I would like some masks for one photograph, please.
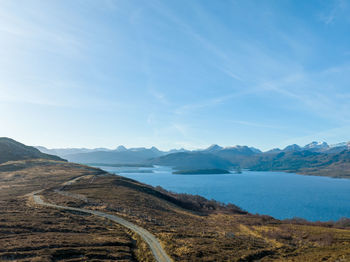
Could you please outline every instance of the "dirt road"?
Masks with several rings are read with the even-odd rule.
[[[42,191],[37,191],[30,194],[36,204],[54,208],[75,211],[92,214],[101,217],[106,218],[123,226],[131,230],[140,235],[143,240],[148,244],[153,254],[156,261],[161,262],[170,262],[172,261],[163,248],[155,236],[146,230],[120,217],[98,211],[71,207],[57,205],[48,203],[43,201],[39,194]]]

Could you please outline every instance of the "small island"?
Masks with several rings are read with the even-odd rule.
[[[86,163],[86,165],[92,166],[96,166],[113,167],[142,167],[140,168],[148,167],[152,168],[155,167],[151,164],[139,163],[118,163],[114,164],[104,163]],[[83,162],[82,164],[84,164]]]
[[[193,170],[179,170],[172,173],[175,174],[187,174],[191,175],[208,174],[229,174],[231,173],[227,170],[223,169],[195,169]]]

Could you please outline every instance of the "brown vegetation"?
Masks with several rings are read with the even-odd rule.
[[[270,261],[274,260],[295,261],[333,261],[338,258],[345,257],[350,258],[350,229],[336,229],[328,224],[307,223],[295,224],[290,221],[280,221],[268,216],[261,216],[248,214],[234,206],[228,207],[214,201],[210,201],[198,196],[170,193],[160,188],[156,189],[129,179],[117,176],[108,175],[98,177],[93,180],[86,178],[64,188],[64,191],[86,196],[86,201],[77,200],[47,191],[44,194],[47,200],[65,205],[74,203],[84,208],[97,209],[124,217],[154,233],[160,240],[171,257],[177,261],[251,261],[255,260]]]
[[[145,257],[152,257],[143,242],[119,225],[85,214],[78,214],[70,212],[34,206],[25,195],[39,189],[43,186],[48,187],[57,186],[68,180],[81,175],[97,175],[103,173],[99,170],[79,165],[62,162],[39,160],[29,160],[25,161],[8,162],[0,166],[0,261],[80,261],[138,261],[143,253]],[[148,262],[154,260],[150,258]]]
[[[350,261],[350,236],[349,221],[345,219],[336,223],[312,223],[298,219],[281,221],[268,216],[251,215],[232,205],[227,206],[214,201],[210,201],[198,196],[171,193],[161,188],[154,188],[123,177],[105,174],[100,170],[70,163],[46,161],[30,161],[16,171],[8,165],[9,171],[0,171],[0,199],[1,203],[0,228],[0,259],[55,260],[68,260],[72,261],[85,260],[132,260],[151,261],[152,257],[146,245],[136,236],[115,224],[86,215],[40,207],[33,207],[30,202],[26,202],[24,195],[44,187],[48,189],[41,193],[46,201],[58,204],[99,210],[123,217],[155,234],[169,255],[176,261],[338,261]],[[85,175],[74,183],[61,186],[66,181],[83,175]]]

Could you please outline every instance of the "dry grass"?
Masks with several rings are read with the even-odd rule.
[[[252,261],[256,260],[267,261],[335,261],[344,257],[350,260],[350,230],[333,228],[323,225],[316,225],[311,223],[296,225],[274,219],[270,217],[245,214],[238,214],[215,210],[209,212],[205,208],[203,212],[196,210],[187,210],[174,204],[173,200],[163,200],[167,197],[156,194],[147,186],[131,180],[116,176],[104,176],[95,178],[92,182],[87,179],[83,179],[65,188],[66,191],[86,196],[88,201],[81,201],[46,191],[45,195],[49,201],[66,205],[76,205],[92,209],[97,209],[124,217],[154,233],[160,240],[169,254],[177,261]]]
[[[40,261],[51,260],[80,261],[93,260],[153,261],[148,248],[137,236],[115,224],[89,216],[39,207],[32,208],[23,195],[41,188],[43,184],[47,189],[42,193],[46,201],[58,204],[95,209],[124,217],[128,220],[145,228],[158,237],[168,254],[176,261],[350,261],[350,228],[335,228],[325,224],[316,224],[303,222],[281,221],[269,217],[241,213],[234,209],[227,208],[196,198],[178,196],[122,177],[111,175],[102,175],[100,170],[74,164],[48,161],[35,161],[14,170],[0,172],[0,253],[0,259],[36,260]],[[60,186],[64,182],[81,175],[86,176],[70,185]],[[66,194],[58,194],[55,189],[65,190]],[[6,169],[0,165],[0,170]]]
[[[138,261],[141,254],[149,253],[143,242],[127,231],[121,226],[93,216],[84,214],[78,214],[70,212],[35,206],[27,199],[26,194],[39,189],[43,186],[47,187],[58,186],[65,181],[81,175],[94,175],[101,174],[100,170],[90,168],[78,165],[61,162],[36,160],[34,161],[22,161],[0,165],[0,208],[0,261],[6,260],[19,261],[132,261]]]

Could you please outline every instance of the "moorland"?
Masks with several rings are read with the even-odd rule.
[[[346,219],[335,222],[310,222],[298,219],[286,220],[278,220],[268,216],[250,214],[232,204],[227,205],[198,196],[171,193],[161,188],[149,186],[121,176],[109,174],[100,169],[58,160],[35,157],[31,159],[26,159],[6,161],[0,164],[0,233],[0,260],[33,261],[84,261],[88,260],[109,261],[155,261],[152,252],[142,238],[130,230],[108,220],[84,213],[47,207],[35,204],[31,196],[32,192],[41,190],[40,195],[47,203],[98,211],[118,216],[149,231],[157,238],[168,255],[175,261],[346,261],[350,259],[350,221]],[[20,154],[20,150],[15,145],[13,150]],[[74,183],[66,182],[74,179]]]

